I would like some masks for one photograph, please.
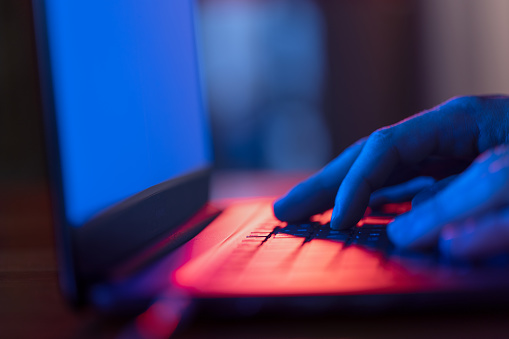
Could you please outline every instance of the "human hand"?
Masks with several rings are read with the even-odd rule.
[[[485,152],[477,158],[469,168],[455,179],[445,188],[432,197],[414,207],[411,211],[396,218],[387,228],[388,235],[393,242],[403,248],[424,248],[433,246],[438,242],[442,253],[452,258],[473,259],[478,259],[509,250],[509,145],[503,145]]]
[[[497,145],[506,143],[509,130],[509,98],[502,96],[490,97],[461,97],[450,100],[430,110],[416,115],[397,124],[377,130],[367,138],[363,139],[351,146],[319,172],[293,189],[289,193],[274,204],[274,214],[280,219],[286,221],[296,221],[334,207],[331,223],[331,227],[339,229],[353,226],[362,216],[372,193],[381,188],[405,182],[423,174],[435,177],[439,175],[446,176],[460,172],[479,154]],[[398,219],[388,228],[390,238],[398,245],[410,247],[418,247],[430,243],[430,238],[422,242],[396,236],[401,224]],[[437,240],[439,232],[435,231],[433,239]],[[437,164],[441,166],[439,171],[433,171]],[[462,195],[455,199],[467,199]],[[407,225],[410,230],[415,227]]]

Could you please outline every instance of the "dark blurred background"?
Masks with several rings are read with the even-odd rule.
[[[200,0],[201,49],[215,146],[216,164],[218,168],[251,169],[307,170],[319,168],[348,145],[378,128],[435,105],[452,96],[458,95],[509,92],[509,1],[501,0],[388,0]],[[44,176],[43,151],[37,93],[37,81],[29,0],[0,0],[0,187],[8,183],[38,181]]]

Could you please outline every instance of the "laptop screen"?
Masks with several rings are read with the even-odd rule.
[[[115,1],[93,0],[81,1],[45,0],[48,43],[53,82],[54,100],[61,161],[61,168],[66,217],[70,224],[76,227],[83,225],[95,215],[111,205],[156,184],[208,166],[211,160],[208,130],[200,89],[201,85],[197,68],[193,13],[193,2],[185,0],[153,0],[147,1],[131,0]]]

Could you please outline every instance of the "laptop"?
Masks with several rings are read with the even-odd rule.
[[[506,301],[508,293],[499,293],[507,284],[506,262],[502,259],[483,265],[449,263],[436,253],[402,253],[388,241],[384,228],[395,216],[408,210],[409,204],[387,205],[378,211],[367,211],[363,219],[350,230],[340,231],[329,229],[330,211],[299,224],[289,224],[278,221],[272,213],[272,197],[232,201],[228,206],[218,206],[209,201],[209,186],[212,163],[212,145],[201,78],[194,0],[106,1],[33,0],[33,8],[44,114],[61,287],[66,299],[73,305],[92,305],[100,309],[114,312],[145,309],[159,300],[178,300],[177,305],[201,305],[216,312],[222,309],[238,314],[252,314],[260,311],[291,310],[300,313],[336,310],[376,309],[456,303]]]

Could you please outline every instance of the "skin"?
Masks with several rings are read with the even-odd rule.
[[[331,227],[335,229],[351,228],[360,219],[368,205],[376,206],[387,202],[413,200],[413,207],[411,211],[396,218],[387,228],[389,238],[398,246],[408,249],[420,249],[438,246],[444,255],[461,259],[479,259],[503,252],[509,252],[509,145],[509,96],[485,96],[481,97],[457,97],[427,111],[415,115],[396,124],[382,128],[353,144],[320,171],[295,187],[274,203],[274,213],[279,220],[291,222],[302,220],[333,207]]]

